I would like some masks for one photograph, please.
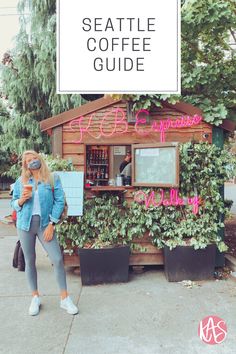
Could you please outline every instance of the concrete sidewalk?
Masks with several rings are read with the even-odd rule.
[[[200,286],[196,286],[190,289],[178,283],[167,283],[162,269],[156,269],[148,270],[142,274],[130,274],[130,281],[124,284],[104,285],[85,287],[81,287],[80,277],[74,274],[71,269],[67,269],[68,288],[74,301],[79,305],[80,313],[76,316],[71,316],[59,308],[59,300],[56,283],[52,267],[49,260],[41,246],[37,244],[37,258],[39,285],[42,297],[42,307],[39,315],[34,317],[28,316],[28,308],[31,298],[27,285],[24,272],[19,272],[11,266],[13,250],[17,239],[15,230],[12,226],[0,225],[0,353],[6,354],[140,354],[177,353],[181,354],[208,353],[235,353],[236,339],[236,280],[198,282]],[[198,322],[205,317],[214,314],[222,318],[226,321],[228,328],[228,336],[222,344],[212,346],[202,343],[197,334]]]
[[[12,258],[15,245],[17,240],[16,229],[12,226],[0,224],[0,354],[7,354],[160,354],[178,354],[213,353],[226,354],[235,353],[236,341],[236,281],[233,277],[228,280],[196,282],[196,286],[190,289],[178,283],[168,283],[165,278],[163,270],[159,268],[146,270],[143,274],[136,274],[130,273],[130,281],[124,284],[102,285],[82,288],[79,275],[74,274],[73,269],[67,269],[67,279],[69,291],[74,302],[78,304],[80,312],[77,316],[68,315],[65,311],[59,308],[59,298],[52,265],[40,244],[37,245],[37,261],[39,288],[42,299],[42,307],[39,315],[34,317],[28,316],[28,309],[31,299],[24,273],[12,268]],[[197,331],[199,322],[205,317],[211,315],[217,315],[227,322],[228,332],[227,338],[221,345],[208,345],[202,342],[198,336]],[[8,202],[0,208],[0,212],[7,214]]]

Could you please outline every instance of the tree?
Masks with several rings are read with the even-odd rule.
[[[11,153],[9,149],[4,149],[0,147],[0,178],[5,171],[9,169],[12,164],[13,155]],[[3,102],[0,101],[0,140],[1,142],[4,137],[4,126],[6,122],[9,118],[9,113],[3,103]]]
[[[181,16],[182,26],[181,54],[182,58],[182,89],[181,96],[171,95],[128,95],[124,96],[132,100],[137,108],[148,108],[153,104],[161,107],[161,100],[174,103],[180,100],[190,103],[202,109],[204,113],[204,117],[207,122],[217,125],[221,124],[223,119],[236,119],[236,4],[236,0],[186,0],[182,2]],[[234,48],[230,42],[235,42]]]
[[[224,118],[232,119],[236,112],[236,50],[230,44],[231,40],[236,43],[236,0],[190,0],[185,2],[182,9],[182,95],[184,100],[193,104],[199,107],[203,110],[205,119],[208,123],[220,124]]]
[[[81,99],[80,95],[56,95],[56,0],[20,0],[18,7],[21,14],[20,31],[16,39],[16,46],[11,54],[4,57],[2,73],[3,91],[13,109],[11,117],[5,125],[5,135],[1,142],[1,147],[8,148],[18,153],[22,153],[25,149],[34,149],[49,153],[50,147],[48,135],[40,133],[39,121],[72,108],[81,104]],[[24,13],[30,13],[29,17],[25,17]]]

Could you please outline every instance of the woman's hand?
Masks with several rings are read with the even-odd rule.
[[[21,197],[18,202],[19,206],[22,206],[26,201],[32,197],[32,191],[30,191],[26,189],[24,189],[22,194]]]
[[[54,233],[54,226],[52,224],[48,224],[48,225],[44,231],[44,241],[48,242],[52,240]]]

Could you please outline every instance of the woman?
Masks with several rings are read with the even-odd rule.
[[[50,173],[46,164],[40,155],[33,150],[23,152],[22,163],[22,170],[21,177],[18,178],[14,186],[12,202],[13,209],[17,211],[17,221],[16,225],[19,237],[25,258],[26,268],[26,274],[32,293],[32,300],[29,309],[29,315],[38,315],[40,308],[40,301],[37,282],[37,272],[35,263],[36,259],[35,250],[36,235],[48,254],[54,266],[56,277],[60,290],[61,299],[60,303],[60,307],[66,310],[70,314],[78,314],[78,308],[74,305],[67,292],[66,276],[61,252],[54,230],[54,226],[59,220],[64,208],[64,194],[60,180],[58,176],[54,175],[54,183],[53,190],[50,181]]]

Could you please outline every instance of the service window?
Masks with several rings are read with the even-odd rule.
[[[122,163],[125,159],[127,154],[131,152],[131,145],[86,145],[86,160],[85,173],[86,177],[85,184],[86,187],[96,186],[100,186],[115,185],[116,176],[120,174],[120,167]]]
[[[132,186],[145,186],[168,187],[179,187],[179,151],[177,143],[162,143],[160,144],[136,144],[132,145]]]

